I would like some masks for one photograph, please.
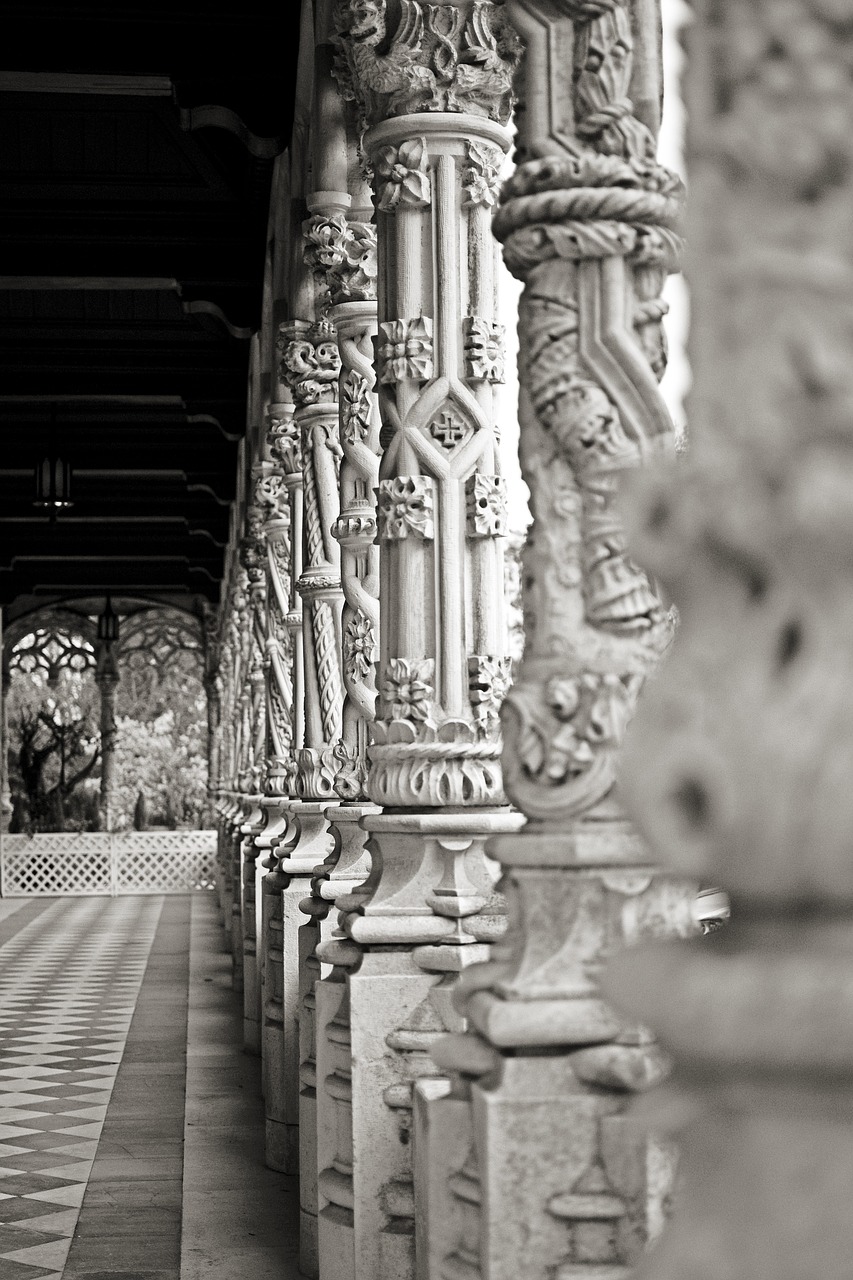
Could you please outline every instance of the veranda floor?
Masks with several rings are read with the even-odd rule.
[[[230,967],[211,895],[0,901],[0,1280],[295,1280],[298,1215],[296,1182],[263,1166],[263,1111],[259,1091],[260,1063],[241,1051],[241,1010],[230,984]]]

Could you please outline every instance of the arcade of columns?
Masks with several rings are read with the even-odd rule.
[[[853,1231],[841,1202],[853,1172],[848,1093],[851,1022],[844,925],[852,894],[843,856],[850,646],[841,642],[853,595],[839,591],[849,551],[850,468],[845,419],[850,266],[835,245],[850,217],[852,0],[698,0],[690,48],[695,393],[690,461],[674,465],[671,423],[657,387],[665,366],[661,290],[681,251],[683,187],[655,158],[661,96],[659,0],[318,0],[304,6],[296,131],[278,167],[271,209],[264,322],[253,349],[246,439],[210,708],[221,830],[221,885],[249,1051],[262,1054],[269,1165],[301,1177],[300,1268],[325,1280],[624,1280],[639,1263],[650,1277],[800,1277],[817,1273],[796,1250],[816,1245],[784,1197],[796,1186],[818,1229]],[[506,493],[497,450],[505,338],[496,310],[497,244],[524,287],[519,318],[521,459],[535,517],[524,553],[525,655],[511,687],[502,604]],[[696,887],[718,882],[732,892],[736,922],[708,938],[692,937]],[[672,1054],[681,1103],[659,1113],[654,1135],[633,1117],[635,1096],[666,1076]],[[639,1258],[665,1225],[674,1183],[676,1123],[683,1124],[684,1212],[644,1264]],[[616,758],[640,697],[621,787],[615,787]],[[634,551],[661,587],[629,556],[620,513],[627,493]],[[675,609],[682,629],[661,677],[647,682],[673,639]],[[515,169],[499,185],[515,121]],[[835,756],[827,774],[818,747],[831,734]]]

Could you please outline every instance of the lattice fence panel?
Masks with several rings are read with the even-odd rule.
[[[5,897],[40,895],[167,894],[209,889],[213,888],[216,845],[216,831],[181,831],[173,832],[87,833],[76,834],[2,835],[2,890]]]
[[[176,832],[133,832],[117,834],[114,838],[117,857],[117,893],[176,893],[214,888],[214,872],[217,843],[216,831],[181,831]]]
[[[6,835],[2,836],[3,896],[111,894],[113,885],[110,835],[106,834],[62,834],[42,834],[31,838],[24,835]]]

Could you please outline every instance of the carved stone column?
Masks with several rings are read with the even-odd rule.
[[[302,572],[303,483],[301,442],[292,404],[282,399],[269,405],[264,459],[256,493],[266,512],[267,600],[268,711],[268,766],[264,797],[265,825],[256,842],[268,872],[263,881],[262,918],[263,1087],[266,1118],[266,1164],[289,1174],[298,1172],[298,1060],[293,1052],[299,1036],[293,1005],[287,1010],[289,1036],[287,1054],[285,1048],[285,960],[283,934],[283,893],[289,881],[281,866],[300,834],[294,815],[300,804],[295,800],[296,749],[304,740],[304,659],[302,641],[302,606],[294,587]]]
[[[660,80],[658,6],[641,0],[509,0],[505,10],[525,43],[516,170],[504,186],[494,225],[510,269],[525,282],[519,320],[521,459],[535,517],[524,553],[525,652],[518,676],[503,705],[505,786],[528,820],[521,836],[491,840],[488,851],[502,864],[510,928],[489,962],[464,973],[455,1000],[477,1034],[441,1046],[437,1059],[457,1074],[453,1096],[431,1108],[433,1129],[452,1134],[458,1161],[447,1190],[432,1185],[433,1254],[427,1273],[438,1276],[627,1278],[638,1253],[660,1227],[670,1191],[673,1156],[666,1144],[637,1137],[622,1115],[629,1094],[658,1078],[663,1058],[646,1031],[620,1021],[602,1000],[597,981],[605,959],[623,940],[648,933],[693,932],[689,886],[659,878],[648,852],[625,818],[615,786],[617,755],[640,690],[671,640],[673,621],[644,572],[629,558],[617,506],[622,474],[672,450],[672,427],[657,385],[664,368],[660,290],[678,250],[681,183],[654,160]]]
[[[850,400],[851,378],[853,86],[848,69],[853,47],[853,4],[724,3],[698,5],[689,44],[690,278],[693,297],[691,451],[684,467],[636,496],[632,544],[672,591],[683,620],[673,653],[632,727],[624,768],[625,797],[653,846],[676,869],[722,886],[731,898],[731,922],[699,943],[651,944],[615,959],[606,985],[614,1000],[649,1022],[676,1061],[668,1108],[658,1105],[662,1120],[681,1130],[682,1174],[672,1225],[638,1274],[668,1280],[672,1277],[793,1280],[803,1276],[843,1277],[850,1269],[853,1229],[848,1203],[853,1167],[853,1125],[850,1110],[853,1037],[849,953],[853,876],[849,847],[853,745],[853,629]]]
[[[364,881],[370,868],[361,818],[379,811],[366,794],[368,733],[375,717],[376,684],[375,674],[379,637],[379,574],[375,493],[378,482],[380,424],[373,363],[376,328],[376,235],[366,190],[360,193],[363,207],[352,209],[353,195],[332,189],[335,178],[346,181],[346,128],[343,119],[329,119],[330,110],[317,122],[322,146],[334,123],[343,142],[342,166],[334,166],[335,148],[324,146],[315,175],[322,189],[308,198],[312,216],[303,224],[305,259],[328,296],[341,359],[339,394],[341,458],[339,480],[341,513],[331,529],[341,548],[343,677],[345,690],[341,738],[335,746],[337,768],[334,786],[343,803],[328,812],[337,845],[312,882],[312,898],[302,906],[312,917],[302,929],[304,995],[300,1025],[303,1071],[312,1073],[314,1090],[305,1089],[300,1135],[303,1233],[318,1231],[319,1239],[305,1251],[318,1255],[319,1275],[336,1273],[341,1235],[352,1241],[352,1173],[340,1164],[341,1107],[349,1105],[333,1082],[334,1042],[346,1022],[346,989],[339,957],[347,948],[332,938],[332,907]],[[337,965],[327,981],[319,982],[321,959]],[[328,103],[318,75],[318,107]],[[329,47],[317,51],[322,73]],[[336,91],[332,108],[342,116],[342,104]]]
[[[500,5],[476,0],[440,5],[417,0],[391,5],[353,1],[337,5],[344,78],[361,114],[364,152],[373,173],[380,280],[376,358],[383,450],[378,489],[381,630],[377,710],[366,793],[385,810],[362,821],[370,835],[371,873],[362,893],[340,901],[342,927],[362,954],[348,981],[352,1054],[353,1190],[350,1233],[340,1238],[334,1274],[377,1278],[414,1274],[414,1226],[411,1137],[412,1081],[435,1071],[427,1047],[453,1020],[448,991],[478,942],[477,916],[493,894],[493,873],[483,853],[487,836],[516,827],[502,791],[497,710],[509,676],[503,609],[502,535],[506,532],[505,491],[498,458],[496,385],[503,379],[503,335],[496,313],[496,250],[488,228],[498,172],[509,144],[510,78],[520,50]]]

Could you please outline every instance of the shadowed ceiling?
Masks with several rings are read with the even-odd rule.
[[[268,202],[273,162],[291,131],[300,1],[220,3],[75,4],[6,1],[0,73],[0,596],[9,617],[49,600],[106,594],[153,597],[190,607],[218,599],[240,436],[244,433],[249,338],[260,319]],[[34,503],[34,466],[53,449],[72,465],[72,507],[52,521]]]

